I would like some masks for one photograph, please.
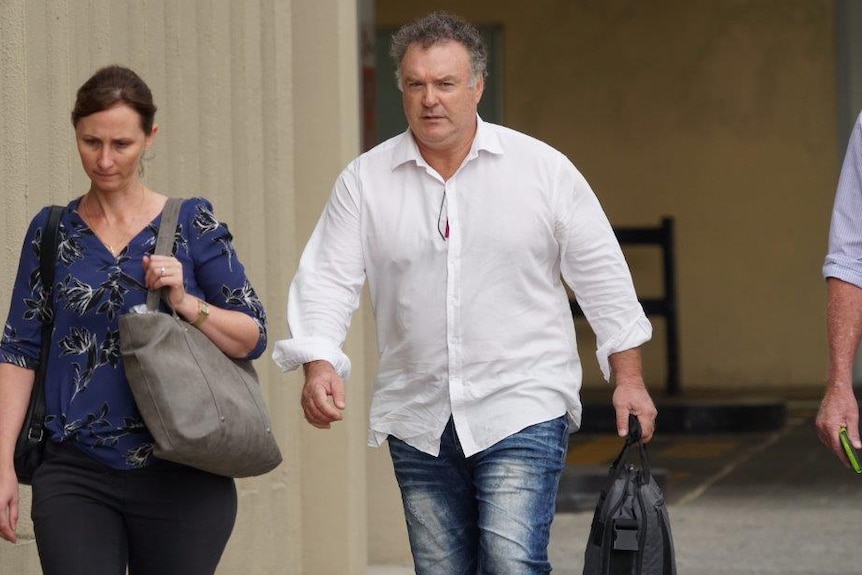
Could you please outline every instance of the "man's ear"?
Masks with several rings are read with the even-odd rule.
[[[481,99],[484,89],[484,77],[481,75],[479,75],[474,88],[475,90],[475,101],[477,105]]]

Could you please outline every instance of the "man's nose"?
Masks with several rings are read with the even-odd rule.
[[[437,103],[438,99],[436,91],[433,86],[426,86],[423,91],[422,104],[426,107],[433,107]]]

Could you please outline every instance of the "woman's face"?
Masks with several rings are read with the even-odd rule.
[[[141,118],[138,112],[126,104],[119,104],[111,108],[83,117],[78,122],[75,128],[77,146],[84,170],[91,181],[91,188],[105,192],[120,191],[133,188],[139,180],[139,168],[142,156],[152,143],[158,130],[156,125],[148,136],[141,127]]]

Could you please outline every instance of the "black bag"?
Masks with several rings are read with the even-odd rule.
[[[42,338],[39,365],[36,372],[27,412],[15,446],[14,455],[14,466],[18,481],[22,484],[30,484],[34,473],[42,461],[45,442],[47,438],[44,427],[46,413],[45,396],[45,379],[53,330],[54,310],[43,324],[41,332]],[[55,268],[58,248],[58,234],[60,219],[63,210],[63,206],[50,206],[47,222],[42,234],[40,250],[40,271],[43,288],[49,303],[52,298]]]
[[[640,424],[635,416],[629,415],[629,434],[619,455],[611,466],[608,481],[600,496],[594,515],[585,553],[584,575],[676,575],[675,555],[668,514],[661,489],[651,474],[646,448],[642,441]],[[626,455],[636,445],[640,454],[641,467],[626,461]]]

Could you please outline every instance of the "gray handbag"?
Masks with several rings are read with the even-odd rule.
[[[120,349],[130,387],[145,424],[155,439],[154,456],[223,476],[242,477],[261,475],[275,468],[283,459],[272,432],[270,418],[262,396],[256,373],[250,361],[231,359],[215,346],[208,337],[176,314],[159,312],[160,293],[149,291],[146,313],[126,313],[119,318]],[[158,255],[171,255],[182,199],[170,198],[164,208],[155,251]]]

